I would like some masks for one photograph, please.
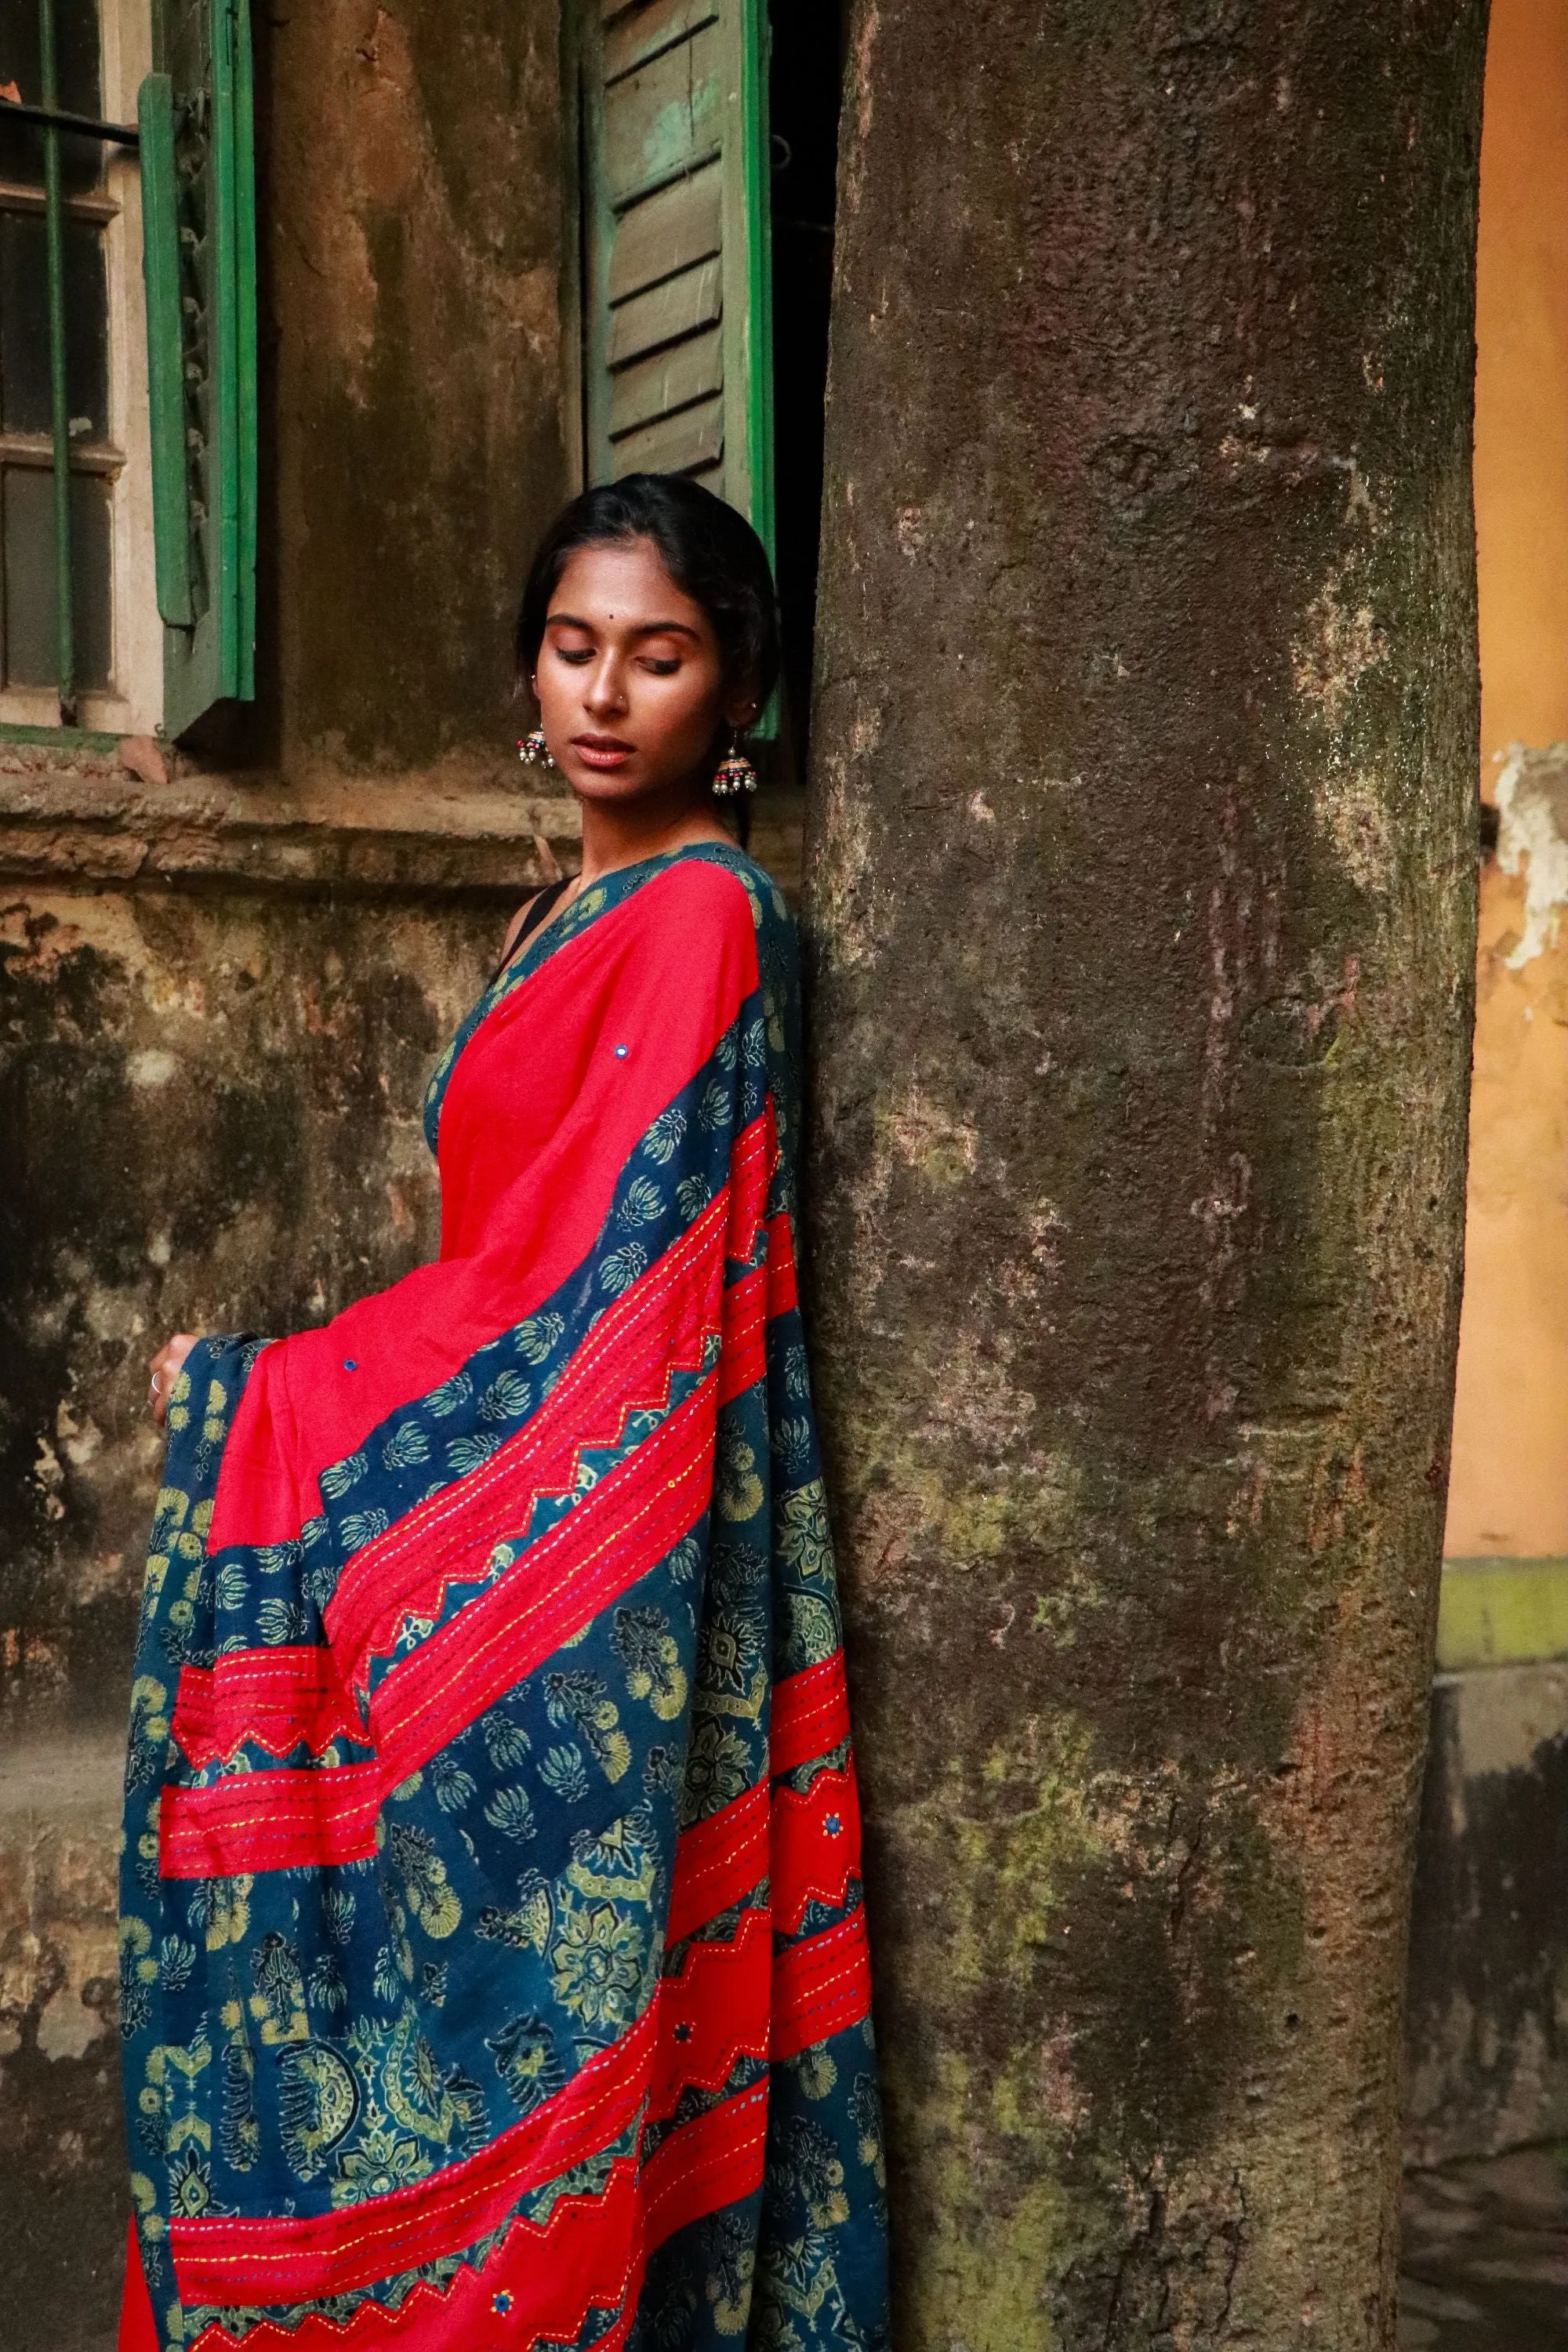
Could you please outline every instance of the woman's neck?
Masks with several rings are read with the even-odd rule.
[[[580,887],[587,887],[608,873],[706,841],[733,845],[733,835],[720,823],[706,792],[698,796],[685,784],[663,796],[642,796],[628,805],[583,801],[583,859]]]

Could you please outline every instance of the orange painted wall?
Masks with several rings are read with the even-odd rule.
[[[1481,170],[1475,474],[1480,606],[1483,791],[1489,799],[1499,754],[1514,742],[1538,747],[1568,739],[1568,0],[1492,0]],[[1450,1557],[1568,1555],[1568,909],[1561,941],[1513,972],[1503,962],[1522,930],[1523,880],[1483,866],[1466,1277],[1447,1547]]]

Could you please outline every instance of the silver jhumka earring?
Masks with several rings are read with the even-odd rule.
[[[758,777],[755,768],[739,746],[737,731],[731,728],[730,748],[715,772],[711,790],[716,797],[731,797],[745,793],[754,793],[758,788]]]
[[[518,742],[519,758],[523,764],[544,767],[554,770],[555,764],[550,752],[543,729],[539,726]]]

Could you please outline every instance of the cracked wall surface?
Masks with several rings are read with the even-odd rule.
[[[142,1552],[163,1449],[145,1412],[147,1355],[174,1328],[284,1331],[311,1324],[433,1253],[439,1202],[418,1118],[426,1076],[495,952],[500,919],[489,904],[402,905],[389,901],[35,892],[0,907],[0,2205],[13,2225],[0,2340],[9,2352],[107,2347],[118,2287],[123,2188],[114,2009],[118,1787]]]
[[[950,75],[956,13],[908,0],[861,0],[852,32],[840,195],[806,905],[814,939],[814,1303],[819,1387],[858,1719],[901,2352],[1143,2352],[1152,2346],[1384,2348],[1394,2341],[1400,2035],[1409,1871],[1426,1715],[1456,1328],[1476,859],[1469,291],[1485,12],[1462,6],[1060,6],[966,14],[961,93]]]

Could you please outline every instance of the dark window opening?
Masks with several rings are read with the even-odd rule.
[[[838,118],[846,34],[844,0],[773,0],[771,14],[770,118],[776,566],[784,636],[784,689],[788,708],[784,733],[795,778],[804,782],[809,714],[824,458],[824,431],[832,278]]]
[[[7,121],[0,105],[0,684],[25,688],[59,688],[60,718],[73,720],[78,688],[107,689],[111,678],[111,484],[123,460],[110,437],[106,234],[119,206],[104,191],[104,149],[95,136],[50,134],[28,121]],[[0,84],[12,86],[24,105],[45,104],[95,121],[102,110],[98,0],[53,0],[55,86],[47,87],[39,0],[0,0]],[[51,352],[50,211],[58,200],[59,296],[63,318],[64,407],[57,417]],[[68,450],[69,492],[66,509],[55,503],[56,467],[61,449]],[[58,135],[58,198],[48,194],[45,148],[47,136]]]
[[[62,110],[94,120],[102,113],[100,30],[97,0],[53,0],[58,93],[53,102]],[[41,29],[38,0],[0,0],[0,84],[15,84],[22,101],[38,105],[44,99]],[[45,131],[35,124],[0,120],[0,182],[43,186]],[[65,191],[77,194],[98,186],[101,176],[101,150],[91,139],[61,141],[60,176]]]

